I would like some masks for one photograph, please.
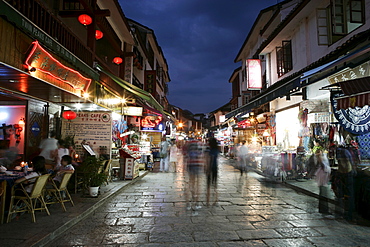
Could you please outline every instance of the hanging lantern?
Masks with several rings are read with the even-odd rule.
[[[78,19],[79,22],[84,25],[90,25],[92,23],[92,19],[89,15],[85,14],[83,14],[79,16]]]
[[[118,57],[116,57],[113,59],[113,63],[117,64],[118,65],[122,63],[123,62],[122,58]]]
[[[75,119],[77,116],[76,112],[69,110],[67,111],[65,111],[62,113],[62,117],[65,119],[70,121],[71,120]]]
[[[101,30],[96,30],[95,35],[96,40],[98,40],[102,38],[103,36],[103,32],[99,31]]]

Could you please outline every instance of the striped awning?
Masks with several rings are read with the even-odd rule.
[[[345,109],[357,107],[362,107],[366,105],[370,105],[370,92],[364,92],[360,94],[346,96],[337,98],[337,109]]]
[[[370,91],[370,78],[369,76],[367,77],[357,78],[355,79],[338,82],[344,94],[349,95],[361,93],[365,92]]]

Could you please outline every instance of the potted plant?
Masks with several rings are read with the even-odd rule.
[[[104,173],[104,171],[103,167],[104,161],[92,156],[85,158],[82,164],[81,171],[82,169],[82,180],[83,186],[85,189],[89,189],[90,196],[95,197],[97,197],[99,188],[102,184],[106,183],[108,178],[107,174]]]

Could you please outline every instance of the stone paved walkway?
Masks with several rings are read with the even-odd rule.
[[[242,175],[229,164],[226,159],[221,158],[218,188],[219,198],[216,205],[207,207],[205,181],[202,179],[200,196],[201,208],[196,209],[194,203],[189,211],[186,201],[187,185],[187,178],[184,173],[150,173],[134,184],[127,186],[113,197],[107,200],[105,204],[95,210],[93,214],[70,229],[61,237],[47,246],[226,246],[369,246],[370,240],[370,227],[354,225],[332,215],[323,215],[318,212],[318,202],[316,198],[301,194],[278,183],[267,182],[264,178],[253,172]]]

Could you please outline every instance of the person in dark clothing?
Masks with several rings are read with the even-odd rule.
[[[355,207],[354,190],[354,177],[356,174],[356,170],[355,165],[353,159],[349,150],[342,146],[338,146],[336,152],[336,158],[338,162],[338,172],[337,172],[339,184],[338,185],[338,195],[339,205],[346,211],[345,218],[349,220],[353,220],[353,212]]]
[[[219,148],[218,143],[216,139],[212,137],[213,138],[210,138],[208,143],[209,145],[208,156],[208,160],[206,168],[207,184],[207,205],[209,205],[210,198],[211,194],[211,187],[213,187],[215,195],[215,200],[214,204],[216,204],[218,199],[217,187],[218,169],[218,161],[217,161],[219,153]]]

